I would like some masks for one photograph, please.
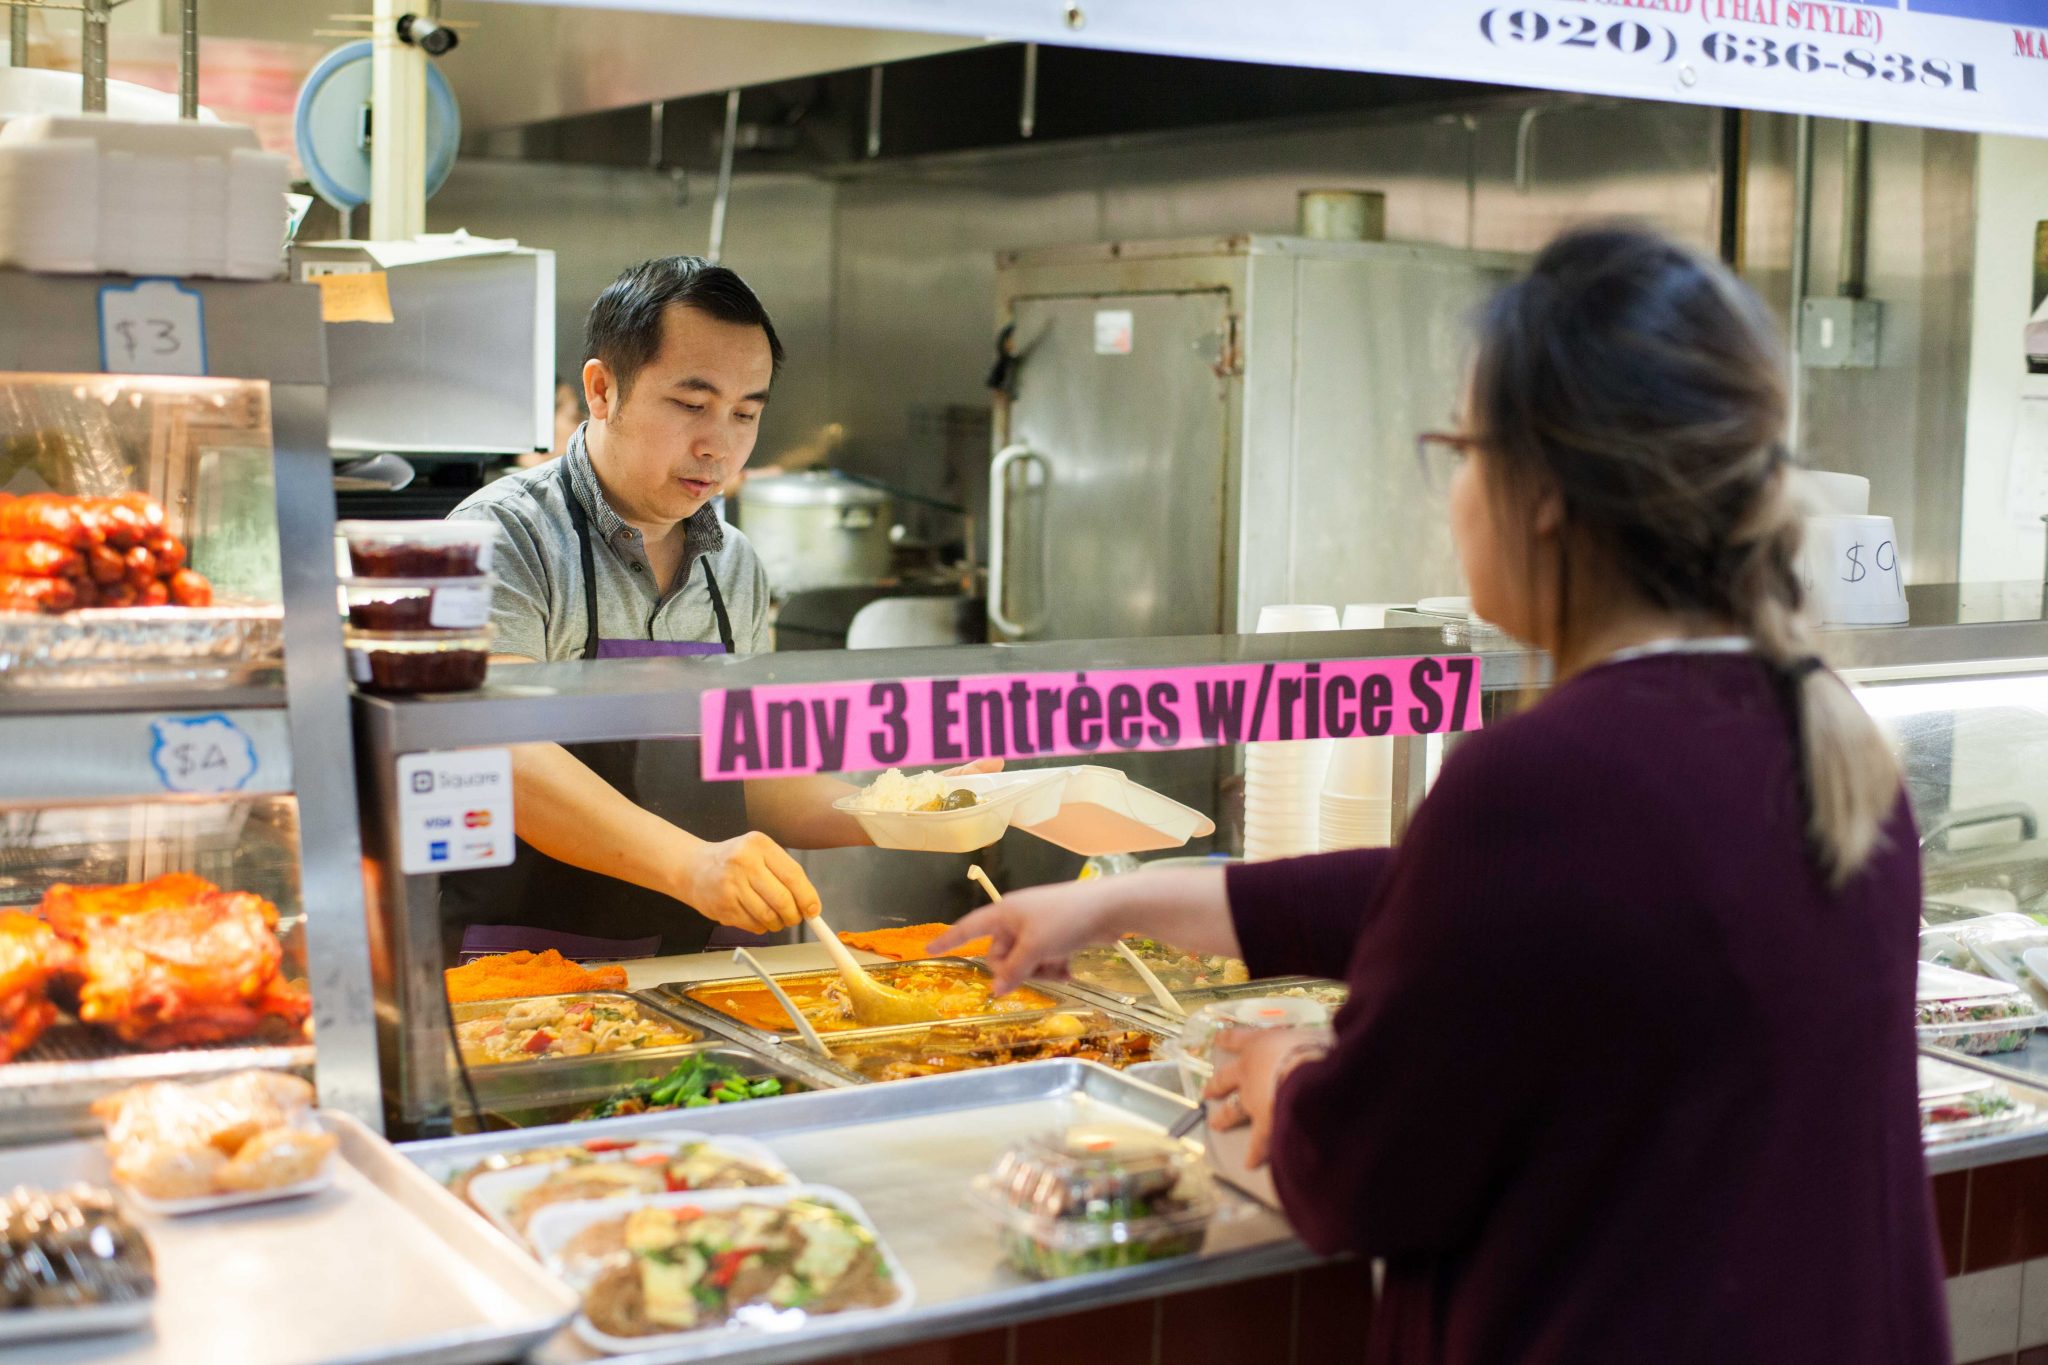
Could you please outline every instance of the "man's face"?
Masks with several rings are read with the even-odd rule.
[[[592,420],[604,423],[601,473],[623,516],[641,522],[677,522],[691,516],[740,471],[753,451],[773,374],[773,360],[766,334],[758,326],[725,322],[687,305],[672,305],[665,314],[660,351],[635,377],[622,399],[609,367],[599,360],[587,361],[584,378]]]

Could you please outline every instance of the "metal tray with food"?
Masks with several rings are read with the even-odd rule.
[[[1059,991],[1037,983],[991,1001],[992,975],[985,964],[976,959],[937,958],[871,964],[866,968],[876,980],[926,1001],[947,1021],[997,1018],[1055,1007],[1064,1001]],[[711,981],[673,984],[656,988],[662,1001],[688,1017],[715,1023],[734,1036],[752,1040],[796,1041],[794,1024],[758,977],[744,976]],[[821,1035],[859,1030],[844,983],[835,970],[778,973],[774,979]]]
[[[582,992],[573,994],[479,1001],[452,1006],[456,1036],[464,1064],[476,1071],[596,1055],[673,1051],[701,1040],[702,1032],[661,1003],[620,992]]]
[[[675,1111],[694,1112],[717,1105],[775,1098],[845,1081],[815,1066],[806,1066],[796,1050],[767,1047],[759,1053],[729,1042],[706,1041],[657,1053],[611,1053],[566,1060],[539,1067],[480,1068],[471,1073],[481,1115],[465,1116],[476,1131],[524,1128]]]
[[[276,606],[92,608],[52,615],[0,610],[0,689],[74,688],[131,688],[240,683],[281,658],[283,610]]]
[[[1249,970],[1242,961],[1222,955],[1195,954],[1155,940],[1133,936],[1122,941],[1169,991],[1173,993],[1240,984],[1251,980]],[[1149,990],[1134,968],[1112,946],[1086,947],[1068,960],[1068,977],[1074,982],[1121,1000],[1133,1002],[1149,998]]]
[[[827,1037],[831,1068],[857,1083],[887,1082],[1038,1061],[1067,1059],[1094,1062],[1116,1069],[1158,1060],[1165,1055],[1162,1033],[1091,1007],[1071,1007],[1009,1018],[866,1030]]]
[[[126,1365],[200,1361],[340,1359],[442,1365],[511,1360],[556,1334],[576,1310],[576,1296],[382,1140],[349,1116],[322,1111],[319,1121],[338,1141],[332,1187],[303,1199],[196,1217],[162,1218],[138,1213],[136,1220],[153,1253],[156,1290],[152,1332],[121,1339],[118,1358]],[[50,1188],[110,1184],[109,1164],[100,1141],[74,1141],[0,1151],[0,1182]],[[106,1360],[108,1342],[62,1347],[46,1342],[0,1353],[0,1361]]]
[[[1218,1188],[1218,1198],[1235,1216],[1219,1217],[1199,1253],[1122,1269],[1037,1281],[1006,1264],[999,1228],[967,1198],[972,1179],[987,1173],[1022,1135],[1088,1123],[1124,1124],[1162,1133],[1191,1110],[1180,1097],[1100,1066],[1063,1060],[797,1095],[771,1104],[730,1106],[693,1112],[685,1123],[716,1138],[728,1134],[750,1136],[768,1145],[800,1180],[842,1189],[865,1211],[875,1232],[895,1253],[916,1290],[916,1306],[885,1320],[807,1323],[799,1332],[750,1345],[746,1360],[768,1362],[840,1356],[1148,1296],[1235,1282],[1309,1266],[1317,1259],[1291,1236],[1282,1218],[1232,1189]],[[411,1144],[400,1149],[437,1179],[448,1179],[488,1158],[512,1161],[521,1152],[563,1142],[560,1129],[519,1133],[491,1133]],[[633,1141],[675,1125],[672,1115],[612,1120],[573,1135]],[[544,1365],[588,1360],[587,1349],[566,1331],[539,1348],[529,1359]],[[693,1351],[661,1354],[663,1361],[699,1358]],[[703,1355],[731,1350],[707,1342]]]

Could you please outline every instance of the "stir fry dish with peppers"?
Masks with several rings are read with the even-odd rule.
[[[788,1174],[701,1142],[674,1144],[593,1141],[588,1143],[537,1184],[517,1197],[507,1212],[511,1224],[524,1233],[538,1209],[562,1202],[609,1199],[619,1196],[697,1190],[752,1188],[790,1183]]]
[[[740,1069],[710,1057],[691,1057],[663,1075],[629,1084],[571,1121],[579,1122],[678,1109],[696,1108],[773,1097],[787,1092],[784,1081],[774,1076],[750,1076]]]
[[[680,1025],[651,1015],[627,998],[597,995],[545,997],[517,1001],[471,1016],[457,1024],[456,1034],[464,1063],[474,1066],[675,1046],[695,1041],[697,1033]]]
[[[712,1328],[797,1310],[811,1316],[892,1305],[902,1296],[872,1231],[851,1215],[822,1200],[800,1197],[781,1203],[746,1203],[719,1209],[645,1207],[585,1229],[571,1245],[576,1255],[598,1259],[602,1267],[585,1293],[585,1312],[594,1328],[613,1336],[633,1337]]]

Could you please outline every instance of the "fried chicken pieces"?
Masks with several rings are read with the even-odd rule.
[[[227,892],[192,874],[173,873],[140,883],[86,887],[53,885],[34,918],[16,911],[0,912],[0,1060],[11,1059],[29,1046],[57,1014],[51,993],[67,1000],[74,991],[78,1018],[106,1028],[127,1043],[155,1050],[234,1040],[257,1034],[273,1019],[299,1030],[311,1009],[305,987],[282,979],[276,908],[263,898],[244,892]]]
[[[270,1190],[303,1183],[318,1175],[338,1141],[310,1118],[314,1089],[301,1078],[251,1070],[196,1084],[148,1083],[97,1100],[92,1107],[105,1126],[113,1176],[123,1184],[155,1200],[184,1200],[218,1194]]]

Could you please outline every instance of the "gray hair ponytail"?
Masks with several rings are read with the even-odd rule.
[[[1720,263],[1644,229],[1601,226],[1567,233],[1541,252],[1530,274],[1500,292],[1486,315],[1470,393],[1473,433],[1511,491],[1556,490],[1573,531],[1603,553],[1642,595],[1661,608],[1733,621],[1748,634],[1779,680],[1796,735],[1809,838],[1822,875],[1837,888],[1862,869],[1878,846],[1899,790],[1898,767],[1880,732],[1844,684],[1812,656],[1798,567],[1803,521],[1787,480],[1785,362],[1773,322],[1759,300]]]

